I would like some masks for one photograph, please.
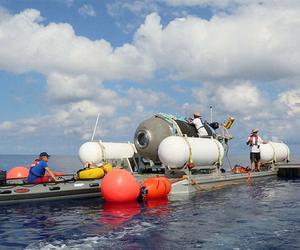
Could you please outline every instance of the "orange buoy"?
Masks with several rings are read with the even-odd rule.
[[[139,188],[138,184],[133,175],[129,172],[123,169],[114,169],[116,170],[112,170],[104,176],[101,186],[101,192],[105,200],[111,202],[127,202],[136,200],[139,194],[140,189]]]
[[[144,180],[142,184],[141,185],[141,192],[144,193],[144,198],[149,199],[166,197],[169,193],[171,190],[171,184],[170,180],[165,177],[164,177],[156,176],[158,177],[154,177]]]
[[[14,167],[8,171],[7,176],[7,177],[5,178],[10,179],[27,178],[29,173],[29,169],[27,167],[23,166],[18,166]]]

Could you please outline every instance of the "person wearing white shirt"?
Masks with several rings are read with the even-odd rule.
[[[199,112],[196,112],[192,115],[194,115],[194,119],[190,120],[189,123],[190,124],[194,125],[197,131],[199,137],[203,136],[207,136],[208,134],[205,128],[201,119],[201,116]]]
[[[268,142],[263,141],[261,137],[258,134],[259,130],[257,129],[253,129],[251,132],[251,133],[247,140],[246,144],[250,146],[250,156],[251,166],[252,170],[256,171],[260,171],[260,164],[261,166],[260,157],[260,145]]]

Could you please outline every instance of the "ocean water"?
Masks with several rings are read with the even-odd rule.
[[[75,201],[33,202],[7,206],[1,205],[0,214],[0,249],[144,249],[300,249],[300,181],[273,178],[258,181],[256,180],[250,185],[246,183],[217,190],[199,193],[193,196],[185,196],[170,200],[166,199],[143,202],[135,202],[117,205],[107,204],[101,199],[90,199]],[[58,166],[60,171],[70,170],[81,165],[76,157],[64,156],[53,156],[51,166]],[[0,156],[0,164],[2,169],[10,166],[23,165],[27,162],[31,162],[32,156]]]

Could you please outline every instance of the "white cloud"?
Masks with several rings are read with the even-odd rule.
[[[144,106],[150,106],[151,108],[155,108],[165,106],[169,106],[174,105],[175,101],[164,93],[162,92],[155,91],[148,89],[140,89],[130,88],[128,91],[128,98],[137,104]]]
[[[224,7],[229,5],[243,2],[243,0],[166,0],[166,3],[172,5],[177,6],[181,5],[192,6],[215,6]],[[247,0],[244,0],[244,2],[247,2]],[[254,1],[256,0],[252,0]]]
[[[299,1],[295,0],[287,0],[283,1],[275,0],[165,0],[165,1],[168,5],[175,6],[193,6],[208,7],[206,6],[222,9],[234,8],[233,7],[237,8],[241,6],[258,5],[266,5],[271,6],[278,5],[291,6],[295,6],[295,7],[299,6]]]
[[[295,115],[300,113],[300,89],[294,89],[296,90],[292,90],[281,93],[278,98],[279,102],[287,108],[287,113],[290,115]]]
[[[1,123],[0,124],[0,130],[5,131],[5,130],[9,130],[14,128],[14,126],[13,122],[9,121],[5,121]]]
[[[70,102],[73,101],[92,98],[98,89],[98,82],[90,77],[86,75],[82,75],[72,76],[63,74],[53,73],[49,74],[47,82],[48,82],[48,94],[50,98],[56,101]]]
[[[211,105],[215,107],[222,113],[226,112],[230,112],[236,114],[240,116],[249,114],[256,110],[260,110],[263,105],[264,107],[266,102],[262,96],[261,92],[250,82],[234,81],[225,85],[215,86],[211,83],[207,83],[201,88],[197,88],[193,90],[193,96],[197,103],[203,106],[207,106]]]
[[[83,16],[88,16],[95,17],[97,15],[95,10],[94,9],[92,5],[88,4],[85,4],[81,6],[78,10],[79,14]]]
[[[110,3],[106,5],[109,15],[113,17],[118,17],[123,14],[123,12],[129,11],[130,12],[136,14],[142,15],[143,18],[145,16],[144,15],[154,11],[157,10],[158,7],[155,1],[147,0],[138,0],[134,1],[128,0],[124,0],[120,1],[117,1]]]
[[[46,74],[50,74],[53,72],[76,75],[93,75],[102,80],[131,79],[144,79],[148,78],[152,75],[154,68],[153,60],[145,56],[132,45],[126,43],[122,47],[112,48],[109,42],[102,40],[93,41],[81,36],[76,36],[74,30],[69,24],[63,23],[51,23],[45,26],[39,22],[42,18],[37,10],[28,9],[14,16],[6,16],[0,23],[0,68],[10,71],[20,73],[33,70]]]
[[[145,22],[135,34],[135,44],[139,49],[155,59],[158,68],[164,68],[168,70],[178,79],[206,80],[219,79],[244,79],[264,81],[271,80],[279,80],[289,77],[299,77],[298,69],[300,65],[300,35],[299,30],[300,22],[299,18],[300,13],[299,9],[284,8],[280,6],[269,7],[254,5],[250,7],[241,8],[235,13],[231,15],[221,14],[216,15],[210,20],[206,20],[196,17],[177,18],[164,27],[160,22],[160,17],[155,13],[148,15]]]
[[[110,42],[103,39],[94,41],[76,34],[71,25],[64,23],[43,24],[43,19],[38,11],[30,9],[13,16],[0,9],[0,69],[18,73],[33,71],[46,75],[48,100],[50,105],[50,112],[45,116],[35,117],[14,122],[7,121],[0,124],[0,130],[28,134],[41,134],[45,131],[70,134],[88,139],[98,113],[100,113],[102,122],[98,132],[100,136],[122,133],[132,133],[132,127],[155,111],[171,107],[184,113],[207,110],[210,104],[214,106],[217,117],[224,117],[232,112],[239,117],[239,129],[249,130],[254,126],[271,130],[274,136],[288,135],[293,128],[300,127],[298,123],[282,124],[280,117],[285,114],[287,106],[289,114],[297,117],[299,113],[300,93],[299,89],[286,91],[278,96],[278,100],[272,100],[262,92],[263,88],[256,87],[255,81],[266,82],[270,80],[288,85],[298,85],[295,79],[299,78],[300,58],[300,9],[278,3],[273,5],[260,5],[250,4],[246,8],[243,4],[229,14],[219,13],[208,20],[193,16],[175,19],[163,26],[159,15],[155,13],[148,15],[144,23],[136,32],[132,43],[126,43],[119,47],[113,47]],[[190,90],[183,85],[172,88],[187,95],[191,91],[194,99],[181,105],[181,100],[174,100],[166,93],[151,90],[151,86],[145,87],[141,85],[141,89],[130,88],[124,93],[112,90],[106,81],[129,80],[137,82],[154,77],[156,72],[162,72],[168,77],[177,79],[192,80],[199,82]],[[143,11],[143,5],[136,3],[126,7],[133,13]],[[232,1],[213,1],[217,5],[227,4]],[[200,5],[206,1],[194,1]]]
[[[106,5],[107,11],[109,15],[115,19],[115,23],[121,28],[124,33],[130,33],[134,31],[144,20],[145,16],[152,12],[158,11],[158,5],[156,1],[148,0],[139,0],[134,1],[130,0],[123,0],[121,1],[112,1]]]
[[[104,40],[92,41],[84,37],[77,36],[70,25],[51,23],[45,26],[40,23],[41,19],[40,13],[35,10],[26,10],[14,16],[6,16],[0,23],[0,68],[15,72],[37,71],[51,76],[54,72],[60,74],[93,76],[101,82],[105,80],[119,80],[124,79],[143,80],[152,77],[156,69],[166,69],[175,77],[179,79],[201,80],[236,79],[236,78],[262,81],[271,80],[276,81],[288,78],[299,77],[298,69],[300,65],[300,38],[299,31],[300,21],[298,17],[300,13],[299,9],[285,8],[276,5],[272,8],[257,5],[242,9],[231,15],[215,15],[210,21],[195,17],[178,18],[163,27],[157,14],[152,14],[147,17],[144,24],[138,30],[135,35],[133,44],[125,44],[114,49],[110,43]]]
[[[74,134],[84,139],[88,139],[90,136],[90,131],[98,114],[100,114],[100,120],[105,121],[96,135],[104,136],[110,133],[110,128],[114,128],[114,126],[109,124],[108,120],[112,120],[115,115],[118,108],[125,108],[129,105],[129,101],[124,97],[119,96],[118,93],[112,90],[104,88],[101,83],[94,78],[85,75],[75,76],[55,74],[48,78],[49,99],[55,103],[52,108],[52,117],[53,123],[60,124],[66,134]]]
[[[225,110],[231,110],[232,112],[247,113],[251,112],[251,110],[260,108],[262,105],[262,99],[260,94],[256,87],[248,83],[242,83],[233,83],[233,86],[221,86],[216,90],[218,99]]]

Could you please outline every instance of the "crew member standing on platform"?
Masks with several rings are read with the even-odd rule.
[[[207,136],[208,134],[205,128],[201,119],[201,116],[199,112],[196,112],[192,115],[194,115],[194,119],[190,119],[188,122],[189,124],[194,125],[197,131],[199,137],[203,136]]]
[[[261,163],[260,161],[261,157],[260,152],[260,145],[263,144],[267,143],[267,141],[263,141],[259,135],[258,134],[259,130],[257,129],[253,129],[251,132],[251,133],[247,140],[246,144],[250,146],[250,155],[251,167],[252,171],[260,171],[260,167]]]

